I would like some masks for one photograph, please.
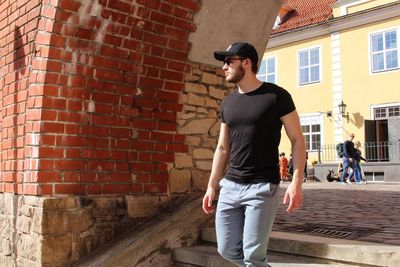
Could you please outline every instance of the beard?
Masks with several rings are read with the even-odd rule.
[[[226,81],[234,83],[241,81],[245,74],[244,68],[240,65],[236,70],[226,77]]]

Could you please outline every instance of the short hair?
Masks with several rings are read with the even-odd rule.
[[[252,63],[251,68],[252,72],[255,74],[257,74],[258,70],[258,62],[251,60]]]

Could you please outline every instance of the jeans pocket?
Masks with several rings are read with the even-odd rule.
[[[225,180],[227,179],[223,178],[219,181],[219,184],[220,188],[221,188],[225,186]]]
[[[260,183],[262,184],[258,184],[258,187],[256,195],[259,196],[272,196],[276,194],[276,192],[278,192],[279,185],[278,184],[266,183]]]

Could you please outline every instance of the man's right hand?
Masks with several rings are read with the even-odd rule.
[[[215,195],[215,189],[209,188],[208,188],[203,198],[202,208],[206,214],[210,214],[215,212],[215,205],[214,207],[213,202]]]

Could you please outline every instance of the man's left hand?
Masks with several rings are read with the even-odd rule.
[[[288,214],[294,211],[295,209],[299,209],[302,205],[302,195],[301,182],[296,184],[292,182],[288,187],[285,193],[283,204],[285,204],[289,203],[287,210]]]

